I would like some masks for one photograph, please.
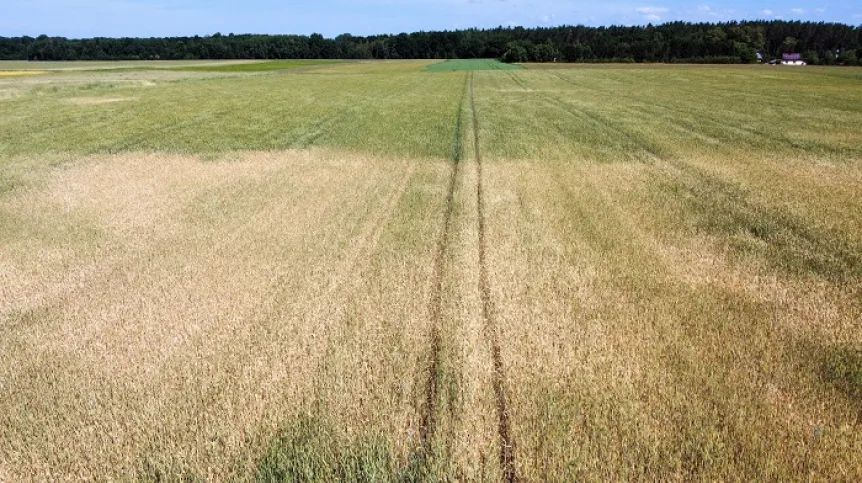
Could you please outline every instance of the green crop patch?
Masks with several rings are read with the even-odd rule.
[[[523,69],[521,65],[503,63],[495,59],[453,59],[431,64],[425,70],[432,72],[446,72],[469,71],[502,70],[514,70]]]

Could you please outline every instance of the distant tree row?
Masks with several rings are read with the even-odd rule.
[[[711,24],[675,22],[660,25],[595,27],[567,26],[548,28],[504,28],[406,33],[397,35],[355,36],[344,34],[328,40],[321,35],[222,35],[163,38],[108,38],[72,39],[45,36],[8,38],[0,37],[0,60],[111,60],[250,59],[400,59],[499,58],[509,62],[684,62],[707,63],[755,63],[759,52],[766,60],[788,52],[800,52],[809,63],[857,65],[857,49],[862,48],[862,28],[837,23],[786,21],[747,21]]]

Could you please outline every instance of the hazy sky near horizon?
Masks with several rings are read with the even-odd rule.
[[[700,0],[690,1],[678,0],[660,1],[612,0],[601,2],[554,0],[173,0],[3,0],[0,9],[0,36],[46,35],[78,38],[100,36],[119,37],[182,36],[236,33],[301,34],[320,33],[329,38],[344,33],[359,35],[520,25],[524,27],[566,25],[640,25],[681,20],[694,22],[765,19],[777,19],[839,22],[854,25],[862,24],[862,0],[844,1],[789,0],[785,1]]]

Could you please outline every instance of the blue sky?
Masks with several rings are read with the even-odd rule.
[[[720,21],[750,19],[784,19],[840,22],[855,25],[862,25],[862,0],[826,1],[793,0],[781,1],[658,1],[608,0],[600,2],[547,0],[243,0],[0,0],[0,36],[12,36],[44,34],[71,37],[209,35],[215,33],[321,33],[329,38],[344,32],[360,35],[507,25],[548,26],[565,24],[604,25],[635,25],[679,20],[694,21]]]

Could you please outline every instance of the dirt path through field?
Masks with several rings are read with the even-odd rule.
[[[454,134],[450,176],[447,191],[441,231],[434,253],[431,298],[429,304],[430,326],[430,362],[428,371],[427,394],[426,406],[422,418],[420,429],[421,440],[426,451],[430,450],[431,440],[434,436],[436,428],[438,404],[438,394],[440,383],[441,328],[444,323],[443,307],[445,267],[448,255],[455,208],[455,193],[461,165],[462,151],[461,139],[463,134],[463,106],[466,95],[466,82],[465,90],[459,101]]]
[[[500,463],[503,469],[504,479],[509,482],[518,481],[515,460],[514,444],[511,435],[505,381],[505,366],[501,356],[499,335],[497,330],[494,312],[494,307],[489,284],[487,252],[485,202],[482,166],[483,168],[479,139],[479,123],[475,99],[472,73],[470,79],[470,103],[473,125],[473,134],[474,154],[477,172],[477,181],[476,186],[478,221],[478,252],[480,273],[479,278],[479,290],[482,302],[482,312],[483,320],[491,347],[491,351],[493,359],[493,388],[496,400],[496,410],[498,418],[498,431],[500,447]]]

